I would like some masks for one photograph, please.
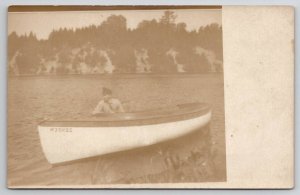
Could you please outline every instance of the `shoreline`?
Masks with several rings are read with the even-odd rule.
[[[218,75],[222,75],[223,77],[223,72],[211,72],[209,73],[166,73],[162,74],[144,73],[124,73],[104,74],[60,74],[52,75],[54,74],[35,75],[31,74],[25,75],[27,74],[21,75],[8,75],[8,79],[15,78],[30,78],[34,77],[41,78],[52,78],[73,77],[80,77],[85,78],[83,77],[90,78],[102,78],[106,79],[119,78],[160,78],[168,77],[169,78],[178,77],[195,77],[199,76]]]

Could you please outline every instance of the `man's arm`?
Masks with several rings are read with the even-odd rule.
[[[118,112],[125,112],[122,104],[118,99],[117,103],[118,101],[117,106]]]
[[[92,113],[94,115],[100,113],[102,113],[103,107],[103,101],[100,101],[97,105]]]

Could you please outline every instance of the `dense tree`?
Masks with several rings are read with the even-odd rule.
[[[211,71],[211,67],[221,63],[223,59],[222,52],[222,29],[220,25],[216,24],[212,24],[200,27],[196,30],[188,31],[185,23],[176,23],[177,17],[173,11],[165,11],[159,20],[154,19],[141,21],[135,29],[131,29],[127,28],[127,22],[125,17],[121,15],[112,15],[99,25],[92,25],[85,27],[74,29],[61,28],[57,30],[53,30],[47,40],[38,40],[33,33],[19,36],[14,31],[8,36],[9,48],[8,46],[9,69],[10,73],[17,72],[20,74],[38,74],[42,71],[47,70],[58,74],[79,73],[89,70],[93,71],[97,69],[96,73],[102,73],[106,65],[113,65],[115,73],[135,73],[139,62],[150,66],[151,73],[177,73],[179,64],[183,66],[184,71],[188,73],[199,73]],[[217,70],[222,70],[222,67],[218,67]]]
[[[160,22],[162,24],[167,26],[168,25],[174,25],[175,23],[175,21],[177,17],[173,11],[168,11],[170,10],[166,11],[165,11],[163,16],[161,17]]]

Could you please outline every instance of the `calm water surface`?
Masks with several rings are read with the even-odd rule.
[[[9,184],[26,186],[53,185],[75,185],[113,183],[183,182],[224,181],[226,177],[224,117],[224,91],[223,76],[219,74],[204,74],[206,75],[171,77],[164,76],[156,77],[116,77],[112,79],[107,77],[93,76],[20,77],[9,78],[8,98],[9,102],[8,117],[8,164]],[[171,105],[198,101],[211,104],[213,113],[210,126],[198,132],[168,142],[134,150],[116,153],[62,166],[52,167],[45,158],[41,147],[37,129],[38,123],[44,119],[59,120],[89,120],[91,112],[101,98],[101,93],[104,86],[112,89],[114,95],[122,101],[126,110],[131,111],[157,108]]]

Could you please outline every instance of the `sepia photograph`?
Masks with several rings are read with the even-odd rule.
[[[7,70],[8,74],[7,119],[7,145],[8,149],[7,172],[7,184],[9,188],[100,188],[104,186],[159,184],[164,187],[171,183],[202,183],[227,181],[225,129],[222,19],[222,6],[11,6],[8,10],[8,45]]]

